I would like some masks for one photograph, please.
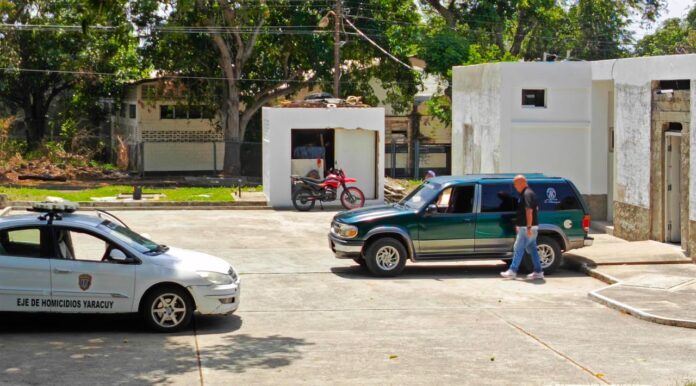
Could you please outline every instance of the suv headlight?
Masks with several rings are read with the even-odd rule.
[[[203,278],[207,280],[213,284],[220,285],[224,285],[231,284],[234,282],[232,277],[230,275],[222,273],[205,271],[199,271],[198,274]]]
[[[334,233],[341,237],[346,238],[355,238],[358,234],[358,229],[356,226],[345,224],[339,223],[335,223],[332,227]]]

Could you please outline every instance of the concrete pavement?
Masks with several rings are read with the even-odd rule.
[[[595,241],[594,246],[571,251],[565,255],[566,260],[591,276],[603,281],[611,286],[589,292],[588,297],[609,307],[651,322],[679,327],[696,328],[696,271],[696,265],[692,264],[691,258],[686,257],[679,246],[650,241],[626,242],[609,234],[593,234]]]
[[[136,318],[0,315],[0,384],[251,384],[589,384],[622,383],[680,385],[696,380],[696,330],[680,329],[649,323],[618,313],[588,299],[586,294],[606,285],[577,272],[562,270],[540,282],[500,280],[498,272],[504,268],[499,262],[408,265],[402,277],[391,279],[371,278],[351,261],[335,260],[327,247],[326,234],[332,213],[315,211],[308,213],[273,211],[125,211],[115,213],[137,231],[150,233],[155,241],[215,254],[233,263],[242,276],[241,307],[233,317],[197,317],[195,329],[172,335],[154,334],[144,330]]]

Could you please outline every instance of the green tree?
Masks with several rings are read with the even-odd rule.
[[[209,102],[216,101],[222,112],[221,125],[226,143],[223,170],[224,174],[239,175],[241,170],[239,143],[244,140],[248,124],[261,107],[276,99],[290,95],[304,88],[319,85],[329,89],[333,66],[332,31],[318,31],[317,23],[334,5],[334,1],[320,0],[245,0],[237,1],[219,0],[175,1],[139,1],[137,24],[153,32],[144,47],[144,52],[156,68],[170,74],[176,74],[181,81],[182,77],[218,78],[210,81],[183,81],[191,94],[206,95]],[[376,76],[389,90],[389,98],[397,102],[404,99],[399,96],[415,93],[416,76],[406,69],[399,67],[343,24],[342,64],[346,70],[342,80],[342,95],[359,94],[374,102],[369,81]],[[345,1],[347,15],[359,28],[363,28],[387,49],[404,60],[414,51],[402,27],[382,24],[380,18],[389,13],[395,13],[414,20],[415,6],[407,0],[352,1]],[[366,9],[370,11],[369,18],[361,12]]]
[[[138,42],[131,34],[124,10],[126,1],[56,0],[49,1],[35,0],[0,0],[0,19],[4,25],[0,29],[0,72],[0,101],[11,108],[23,111],[29,149],[35,148],[45,136],[47,129],[47,113],[59,95],[74,91],[81,102],[93,106],[101,95],[105,94],[117,83],[137,73],[132,66],[138,63],[134,48]],[[112,77],[105,77],[94,74],[104,72],[117,74]]]
[[[696,7],[694,7],[684,19],[674,18],[666,20],[661,25],[653,34],[647,35],[640,40],[636,47],[635,54],[643,56],[696,53]]]

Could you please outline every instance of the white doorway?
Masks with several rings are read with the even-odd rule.
[[[664,214],[665,234],[665,241],[672,243],[681,243],[681,135],[681,131],[671,130],[665,132],[664,186],[665,198]]]
[[[370,200],[378,197],[376,190],[377,184],[377,137],[376,132],[372,131],[357,129],[335,129],[335,157],[333,167],[343,169],[347,176],[358,179],[356,183],[350,185],[355,185],[363,191],[366,199]]]

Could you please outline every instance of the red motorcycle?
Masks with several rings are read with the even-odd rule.
[[[336,200],[337,196],[337,191],[339,187],[344,188],[340,196],[340,200],[343,207],[348,210],[363,207],[365,202],[365,198],[363,192],[358,188],[354,186],[347,186],[346,183],[353,183],[358,181],[353,178],[347,178],[342,169],[331,169],[325,179],[321,180],[315,179],[309,177],[291,176],[293,186],[292,199],[294,207],[299,211],[310,211],[318,200],[323,209],[322,203]]]

